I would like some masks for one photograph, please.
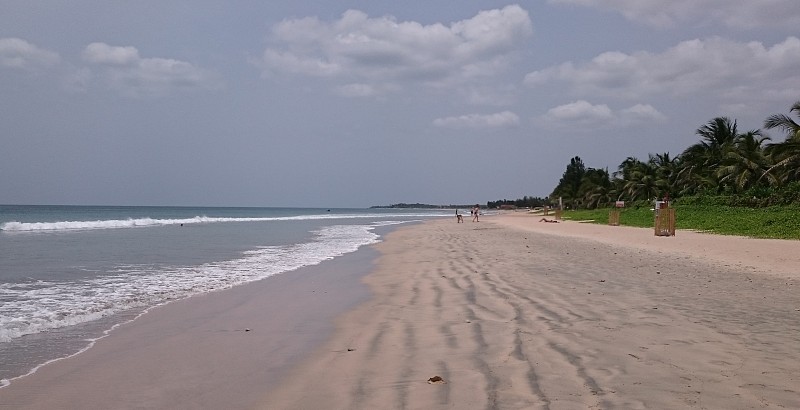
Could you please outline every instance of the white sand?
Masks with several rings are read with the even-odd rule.
[[[479,224],[437,221],[398,230],[377,247],[382,253],[377,269],[365,279],[375,293],[374,299],[337,320],[338,331],[330,342],[291,374],[280,387],[265,394],[263,409],[555,409],[800,408],[800,296],[797,283],[799,242],[767,241],[679,232],[675,238],[654,237],[651,230],[564,223],[547,224],[524,214],[483,218]],[[427,382],[438,375],[444,383]]]

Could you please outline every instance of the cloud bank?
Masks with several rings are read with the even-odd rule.
[[[800,39],[792,37],[770,47],[756,41],[744,43],[717,37],[684,41],[660,53],[638,52],[628,54],[620,52],[605,52],[584,63],[569,62],[529,73],[524,80],[525,84],[534,88],[553,82],[564,83],[574,92],[636,99],[646,96],[665,94],[676,96],[714,92],[729,100],[758,99],[789,101],[800,93]]]
[[[99,42],[88,44],[83,53],[83,59],[92,66],[100,71],[101,75],[109,86],[131,96],[155,96],[164,94],[175,89],[201,88],[206,89],[216,88],[221,84],[212,73],[187,62],[173,59],[157,58],[141,58],[137,48],[129,46],[125,47],[113,46]]]
[[[19,38],[0,38],[0,67],[27,70],[40,68],[44,68],[58,64],[60,60],[58,53],[46,50]]]
[[[518,125],[520,121],[519,117],[514,112],[507,111],[486,115],[482,114],[470,114],[466,115],[441,118],[434,120],[433,124],[438,127],[453,128],[498,128]]]
[[[605,104],[593,104],[584,100],[579,100],[574,102],[558,106],[551,109],[545,114],[536,119],[538,123],[549,128],[564,128],[578,129],[588,127],[588,131],[600,128],[625,127],[643,124],[661,123],[665,121],[666,117],[651,105],[645,104],[637,104],[633,106],[615,111]]]
[[[742,29],[753,29],[769,26],[776,26],[795,31],[800,25],[800,3],[795,0],[758,0],[740,1],[718,0],[548,0],[552,4],[576,5],[620,12],[628,20],[662,28],[671,27],[683,22],[703,23],[709,20],[719,22],[731,28]]]
[[[480,12],[472,18],[445,25],[440,23],[425,25],[413,21],[399,22],[390,16],[372,18],[360,11],[348,10],[337,21],[325,22],[315,17],[286,20],[273,27],[270,38],[271,45],[266,49],[258,63],[266,75],[285,73],[297,75],[332,78],[354,86],[345,86],[345,91],[354,95],[371,95],[375,92],[397,89],[391,85],[400,83],[439,86],[460,84],[481,78],[494,77],[505,67],[518,45],[532,35],[532,25],[528,12],[516,4],[504,8]]]

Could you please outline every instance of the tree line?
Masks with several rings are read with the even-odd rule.
[[[550,200],[546,198],[524,196],[523,198],[512,200],[505,199],[494,201],[487,201],[487,207],[491,209],[495,208],[499,208],[503,206],[512,206],[520,208],[531,208],[542,207],[549,204]]]
[[[626,158],[612,174],[608,169],[587,168],[579,156],[572,158],[558,184],[550,195],[550,203],[561,197],[565,207],[590,209],[609,206],[619,200],[632,202],[665,198],[726,196],[731,205],[762,206],[781,204],[800,204],[800,125],[787,114],[774,114],[765,120],[763,126],[765,130],[776,129],[785,134],[782,141],[774,143],[764,130],[739,131],[736,121],[725,117],[714,118],[696,130],[699,142],[688,147],[680,155],[673,157],[668,153],[648,155],[646,160],[630,157]],[[800,99],[791,106],[790,113],[800,117]]]

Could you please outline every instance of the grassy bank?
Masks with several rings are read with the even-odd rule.
[[[789,239],[800,240],[800,206],[779,206],[764,208],[752,208],[734,207],[719,205],[685,204],[678,203],[673,206],[676,210],[676,228],[706,231],[718,234],[743,236],[761,238]],[[628,207],[621,210],[620,219],[620,225],[642,227],[653,227],[654,216],[650,206],[642,204],[637,206]],[[610,210],[606,209],[565,211],[563,215],[563,219],[576,220],[593,220],[594,223],[607,224]]]

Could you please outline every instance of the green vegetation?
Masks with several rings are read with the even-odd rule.
[[[788,205],[753,208],[721,204],[725,197],[693,197],[675,201],[670,205],[676,209],[676,229],[689,229],[727,235],[735,235],[759,238],[800,239],[800,205]],[[620,210],[620,225],[640,227],[653,227],[654,221],[653,204],[648,202],[638,202],[632,205],[626,203],[627,207]],[[607,224],[610,208],[603,209],[566,210],[562,218],[577,221],[591,220],[595,223]]]
[[[607,207],[619,199],[630,202],[663,198],[677,198],[689,196],[728,196],[731,202],[739,205],[760,207],[784,204],[800,204],[800,125],[787,115],[777,114],[765,119],[764,129],[776,129],[784,133],[783,142],[770,143],[771,139],[763,130],[751,130],[743,133],[738,129],[736,121],[725,117],[714,118],[696,130],[699,142],[688,147],[680,155],[673,157],[669,153],[649,154],[646,161],[631,157],[626,158],[612,175],[606,169],[587,168],[579,156],[572,158],[557,186],[550,195],[551,201],[561,197],[567,209],[591,209]],[[800,116],[800,100],[789,109],[795,115]]]
[[[669,199],[676,212],[676,229],[691,229],[723,234],[765,238],[800,239],[800,125],[788,115],[774,114],[762,123],[765,130],[777,130],[783,134],[783,141],[775,142],[762,130],[739,131],[736,121],[725,117],[716,117],[695,130],[700,141],[673,158],[670,153],[648,154],[647,161],[628,156],[615,172],[587,167],[579,156],[572,158],[556,187],[546,201],[551,207],[563,201],[565,219],[592,220],[597,223],[608,223],[609,211],[616,201],[625,201],[626,207],[621,211],[620,220],[621,225],[652,227],[654,223],[653,207],[655,199]],[[489,206],[505,203],[522,203],[530,207],[531,197],[524,200],[489,202]],[[800,99],[790,107],[790,114],[800,117]]]
[[[523,198],[514,200],[510,200],[506,199],[494,201],[487,201],[487,208],[493,209],[494,208],[499,208],[502,206],[514,206],[520,208],[531,208],[542,207],[549,204],[549,200],[545,198],[533,197],[524,196]]]
[[[561,197],[567,209],[563,217],[575,220],[593,220],[598,223],[607,223],[609,210],[616,200],[626,201],[627,207],[621,211],[619,224],[644,227],[653,226],[653,200],[669,198],[676,209],[676,228],[706,231],[723,234],[765,238],[800,239],[800,125],[787,115],[775,114],[764,120],[764,129],[777,129],[784,133],[784,141],[770,144],[771,138],[762,130],[739,131],[735,120],[724,117],[715,118],[695,130],[700,142],[686,148],[680,155],[673,157],[668,153],[648,155],[646,162],[630,156],[626,158],[611,176],[606,169],[587,168],[578,156],[572,159],[557,186],[550,195],[551,202]],[[800,117],[800,101],[796,101],[789,111]]]

